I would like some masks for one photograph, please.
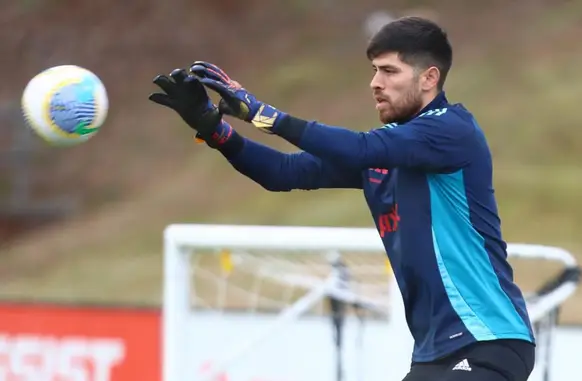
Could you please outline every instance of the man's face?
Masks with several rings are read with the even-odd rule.
[[[423,106],[422,91],[419,79],[419,75],[415,71],[413,67],[401,61],[397,53],[385,53],[373,59],[372,63],[375,74],[370,84],[379,114],[380,121],[385,124],[396,122],[401,122],[411,118],[421,110]]]

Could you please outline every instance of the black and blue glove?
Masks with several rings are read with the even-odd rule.
[[[221,113],[230,115],[246,122],[251,123],[261,131],[267,133],[273,133],[272,130],[278,119],[286,115],[270,105],[260,101],[252,94],[242,87],[238,82],[233,80],[221,69],[216,65],[203,61],[195,61],[190,68],[190,73],[200,79],[200,82],[220,95],[221,99],[218,106]]]
[[[150,94],[149,100],[160,105],[167,107],[176,111],[186,124],[196,131],[196,138],[198,142],[204,141],[211,147],[216,148],[225,143],[233,134],[233,129],[223,118],[217,106],[213,104],[204,86],[197,77],[190,75],[183,69],[176,69],[168,75],[159,75],[154,78],[153,83],[160,87],[164,91]]]

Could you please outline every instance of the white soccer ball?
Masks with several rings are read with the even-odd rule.
[[[73,65],[63,65],[48,69],[38,74],[29,82],[24,91],[21,102],[22,111],[26,122],[36,133],[51,145],[60,146],[71,146],[85,142],[97,133],[105,121],[108,111],[108,97],[105,87],[99,78],[89,70]]]

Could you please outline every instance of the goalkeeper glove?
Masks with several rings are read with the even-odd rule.
[[[159,75],[154,78],[153,83],[160,87],[164,91],[150,94],[149,99],[153,102],[172,109],[177,112],[184,121],[193,129],[197,131],[196,138],[198,142],[204,141],[213,148],[217,148],[228,140],[233,134],[233,129],[223,118],[217,107],[212,102],[207,93],[205,88],[195,76],[190,75],[183,69],[174,69],[169,76],[163,75]]]
[[[261,131],[272,134],[272,129],[275,125],[278,119],[286,114],[269,105],[260,101],[252,94],[242,87],[238,82],[231,79],[224,71],[214,64],[202,61],[195,61],[190,68],[190,73],[199,78],[201,83],[218,93],[222,98],[219,104],[219,109],[222,113],[233,116],[244,121],[251,123]]]

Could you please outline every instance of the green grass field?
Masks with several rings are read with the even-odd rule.
[[[159,304],[162,279],[162,231],[167,224],[175,222],[298,225],[372,226],[362,195],[354,191],[295,192],[288,194],[268,193],[233,171],[219,155],[199,146],[196,153],[162,176],[158,176],[122,201],[105,205],[90,215],[79,217],[39,233],[5,250],[1,264],[10,275],[0,280],[0,296],[100,302]],[[578,102],[582,97],[582,76],[579,72],[582,48],[574,36],[581,31],[572,15],[580,13],[580,5],[569,3],[522,24],[500,42],[484,44],[480,50],[471,45],[471,54],[459,54],[446,91],[452,101],[460,101],[473,111],[488,136],[495,159],[495,184],[506,240],[561,246],[577,254],[582,263],[582,205],[580,196],[582,192],[582,115]],[[258,81],[246,86],[278,106],[305,117],[362,130],[377,125],[367,84],[370,78],[369,67],[357,56],[340,57],[342,65],[329,65],[330,60],[339,60],[324,43],[312,42],[313,46],[305,54],[262,72]],[[535,263],[518,263],[515,275],[520,283],[531,286],[554,269]],[[582,291],[565,307],[562,322],[582,324]],[[292,148],[272,138],[248,131],[248,126],[235,125],[246,134],[285,150]]]

